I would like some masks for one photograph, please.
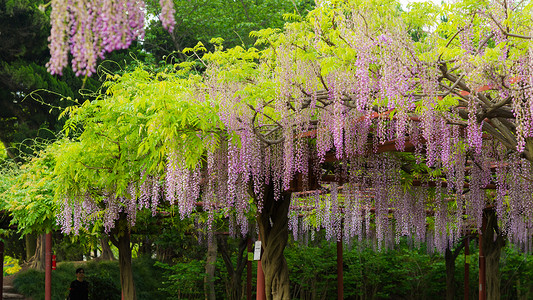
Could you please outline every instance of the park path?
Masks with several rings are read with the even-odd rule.
[[[13,286],[13,280],[14,276],[12,274],[11,276],[7,276],[3,278],[3,287],[2,300],[29,300],[31,299],[27,298],[23,295],[17,293]]]

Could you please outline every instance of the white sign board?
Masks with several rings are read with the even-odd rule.
[[[254,260],[260,260],[261,256],[261,241],[257,241],[255,242],[254,253]]]

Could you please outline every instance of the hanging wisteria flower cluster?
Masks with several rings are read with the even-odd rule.
[[[71,64],[76,76],[85,75],[91,76],[96,71],[97,59],[103,59],[105,54],[114,50],[127,49],[135,39],[144,38],[144,29],[146,8],[144,0],[52,0],[51,5],[52,9],[51,16],[51,34],[49,38],[49,45],[51,58],[47,65],[48,71],[52,74],[62,74],[62,70],[69,64],[69,52],[72,56]],[[175,23],[173,0],[161,0],[162,11],[160,17],[165,28],[172,32]]]
[[[162,187],[158,179],[148,175],[143,172],[141,177],[141,181],[136,184],[132,183],[128,186],[127,195],[121,196],[117,196],[112,192],[104,192],[103,195],[92,195],[87,192],[82,199],[75,199],[75,195],[70,198],[66,197],[60,204],[61,208],[57,217],[57,223],[61,228],[63,233],[68,234],[72,233],[77,235],[82,230],[86,230],[99,218],[103,216],[102,221],[105,233],[109,233],[116,226],[116,222],[119,218],[121,213],[126,214],[128,221],[130,227],[135,225],[137,211],[143,209],[151,209],[153,217],[155,216],[157,208],[161,199]],[[101,200],[95,199],[96,198],[101,198]]]
[[[425,182],[417,182],[409,186],[402,184],[401,160],[390,154],[378,154],[353,162],[354,168],[349,172],[356,172],[358,176],[348,175],[350,179],[340,191],[335,183],[315,192],[293,193],[289,226],[295,240],[308,239],[309,231],[324,229],[326,239],[342,239],[348,243],[355,241],[376,241],[378,250],[384,247],[392,247],[400,241],[399,237],[408,237],[418,244],[427,241],[429,250],[433,248],[442,253],[466,234],[482,230],[482,215],[484,210],[495,210],[501,223],[500,231],[525,252],[531,252],[533,228],[532,211],[533,195],[532,191],[533,183],[531,163],[524,159],[513,157],[499,161],[497,157],[476,157],[477,162],[467,166],[468,170],[460,180],[471,190],[464,196],[448,189],[452,183],[446,178],[427,178]],[[491,200],[486,192],[490,185],[498,186],[496,199]],[[498,176],[492,176],[489,164],[498,169]],[[427,218],[434,218],[433,225],[428,225]],[[486,169],[478,168],[478,164],[485,165]]]

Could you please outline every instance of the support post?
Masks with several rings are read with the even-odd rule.
[[[257,274],[257,283],[256,296],[256,300],[266,300],[265,285],[265,279],[264,274],[262,269],[261,260],[258,261]]]
[[[263,247],[261,247],[261,255],[259,261],[258,259],[257,272],[257,279],[256,296],[256,300],[266,300],[265,282],[265,278],[264,273],[262,267],[261,261],[263,254]],[[260,241],[262,237],[258,236],[258,241]]]
[[[469,293],[470,295],[469,286],[469,277],[470,263],[469,242],[469,236],[467,236],[464,242],[465,242],[465,255],[464,276],[464,286],[465,284],[464,291],[464,300],[469,300]]]
[[[247,246],[247,287],[246,285],[247,300],[252,300],[252,262],[250,259],[250,254],[252,250],[252,241],[250,237],[248,237]]]
[[[479,300],[486,300],[486,293],[485,274],[485,257],[483,251],[482,235],[480,233],[479,238]]]
[[[343,247],[342,236],[341,239],[337,241],[337,285],[338,285],[337,289],[338,297],[336,297],[340,300],[344,299],[343,286]]]
[[[45,234],[45,300],[51,300],[51,279],[52,273],[51,264],[52,238],[51,233],[49,232]]]

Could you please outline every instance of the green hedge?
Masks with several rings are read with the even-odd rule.
[[[403,242],[393,250],[378,252],[356,245],[344,248],[344,291],[345,299],[443,299],[446,288],[445,261],[441,254],[428,255],[422,244],[422,249],[416,249]],[[151,259],[137,259],[133,261],[134,278],[139,300],[150,299],[204,299],[203,284],[205,261],[190,258],[186,260],[184,256],[182,261],[176,261],[172,264],[157,263]],[[323,241],[305,247],[292,243],[284,250],[290,272],[291,299],[336,299],[336,244]],[[92,261],[84,264],[63,263],[53,272],[52,289],[52,299],[64,299],[71,281],[75,279],[75,269],[81,266],[85,268],[87,280],[91,283],[91,299],[99,300],[104,299],[109,300],[120,299],[120,282],[118,263],[106,261]],[[533,299],[533,256],[520,253],[510,247],[505,247],[500,262],[502,299]],[[31,270],[19,273],[13,284],[20,292],[37,300],[44,299],[44,273]],[[229,277],[219,254],[216,265],[216,299],[226,299],[226,287]],[[457,256],[455,273],[456,291],[456,299],[462,299],[464,291],[464,254]],[[477,298],[477,246],[473,243],[471,247],[470,285],[471,299]],[[255,295],[255,281],[257,262],[253,261],[253,292]],[[242,289],[246,287],[244,270],[242,278]],[[198,257],[199,251],[191,254]],[[236,258],[233,252],[234,265]]]
[[[75,278],[75,269],[81,267],[85,268],[86,279],[90,284],[90,299],[104,299],[108,300],[121,299],[120,288],[120,275],[118,261],[90,261],[85,263],[63,263],[59,264],[56,270],[52,271],[52,300],[63,300],[66,298],[70,284]],[[164,299],[168,298],[168,294],[164,291],[159,290],[162,280],[162,270],[155,266],[155,261],[148,258],[139,258],[133,260],[133,272],[137,295],[138,300]],[[14,286],[19,292],[36,300],[44,299],[44,272],[29,269],[18,274],[14,280]]]

